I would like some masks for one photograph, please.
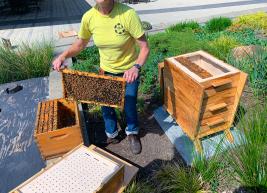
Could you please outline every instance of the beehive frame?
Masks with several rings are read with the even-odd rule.
[[[64,98],[68,98],[74,100],[78,100],[73,96],[67,96],[66,86],[65,83],[64,74],[71,74],[76,75],[93,78],[107,80],[117,81],[121,83],[122,87],[121,93],[121,97],[120,104],[111,104],[97,101],[85,99],[79,100],[80,102],[85,103],[100,105],[102,106],[117,107],[121,109],[125,108],[124,107],[124,103],[125,89],[126,83],[125,79],[121,77],[117,77],[101,75],[96,74],[92,73],[76,71],[74,70],[64,69],[63,71],[62,69],[63,76],[62,80],[63,84],[63,94]]]
[[[35,141],[39,149],[43,159],[48,159],[53,157],[57,157],[69,151],[74,148],[79,144],[83,143],[83,139],[81,129],[80,116],[78,107],[77,102],[65,99],[53,99],[55,100],[44,101],[39,103],[37,113],[35,125],[34,136]],[[60,114],[65,112],[58,112],[60,109],[59,104],[63,105],[69,109],[73,115],[75,120],[75,124],[63,126],[62,128],[59,128],[60,122],[59,124]],[[47,113],[47,108],[45,107],[50,107],[51,111]]]
[[[119,191],[123,185],[124,177],[124,172],[125,164],[118,162],[103,155],[94,150],[94,147],[87,148],[81,144],[65,155],[60,159],[50,166],[44,169],[38,173],[10,192],[11,193],[21,193],[25,192],[29,193],[50,192],[69,192],[73,193],[80,192],[104,193],[121,192]],[[90,166],[96,163],[95,167]],[[100,171],[93,171],[97,169]]]
[[[239,101],[246,81],[247,75],[239,70],[203,51],[199,51],[165,59],[165,62],[159,64],[159,74],[161,90],[164,106],[169,113],[174,117],[177,122],[182,128],[185,133],[193,140],[198,151],[202,151],[200,139],[206,136],[222,131],[224,131],[227,137],[231,142],[234,140],[229,129],[232,125]],[[202,78],[197,74],[193,72],[176,59],[182,57],[188,58],[201,68],[207,70],[212,76],[207,78]]]

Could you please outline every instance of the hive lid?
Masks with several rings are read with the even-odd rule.
[[[123,165],[119,165],[119,164],[97,153],[82,145],[74,150],[62,159],[57,163],[46,169],[35,176],[23,185],[17,189],[18,192],[25,193],[56,192],[67,193],[92,193],[96,192],[99,188],[105,184],[118,172],[123,169]]]
[[[166,59],[169,61],[179,68],[187,74],[192,78],[199,82],[202,82],[221,77],[227,75],[236,73],[241,71],[236,68],[230,65],[203,51],[197,51],[190,53],[181,55],[168,58]]]
[[[125,79],[121,77],[114,77],[102,75],[98,75],[93,73],[83,72],[72,70],[65,69],[62,71],[63,91],[63,97],[76,100],[81,102],[97,104],[103,106],[116,107],[123,108],[124,106],[125,87],[126,83]]]

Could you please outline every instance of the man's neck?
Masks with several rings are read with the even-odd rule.
[[[114,3],[116,2],[112,1],[111,2],[105,5],[99,5],[99,9],[100,13],[104,15],[108,15],[112,10],[114,6]]]

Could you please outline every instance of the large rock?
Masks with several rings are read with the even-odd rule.
[[[248,56],[252,56],[257,52],[262,50],[264,49],[260,46],[256,45],[250,45],[248,46],[240,46],[233,49],[232,52],[233,55],[236,59],[240,59],[244,58]]]

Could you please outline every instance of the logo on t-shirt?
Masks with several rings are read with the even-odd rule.
[[[118,34],[124,34],[125,30],[122,24],[118,23],[114,26],[115,33],[116,32]]]

